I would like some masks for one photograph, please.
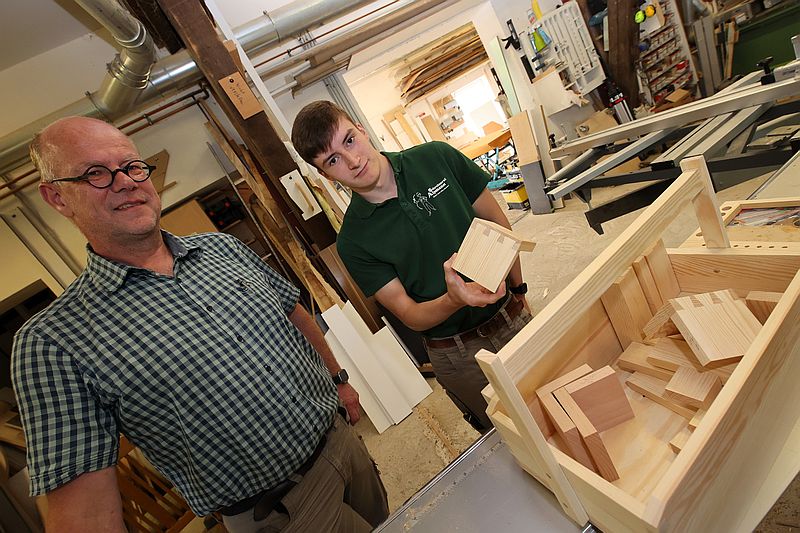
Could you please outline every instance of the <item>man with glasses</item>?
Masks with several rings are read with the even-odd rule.
[[[369,531],[388,515],[385,492],[366,448],[338,412],[340,398],[353,423],[358,419],[358,399],[312,318],[298,302],[299,291],[260,260],[243,243],[223,233],[177,237],[159,229],[161,202],[149,178],[154,167],[145,163],[129,138],[111,125],[95,119],[72,117],[48,125],[31,143],[31,156],[41,175],[40,192],[43,200],[76,225],[88,241],[88,267],[50,307],[26,323],[15,336],[12,375],[25,431],[32,495],[48,494],[48,531],[124,531],[115,467],[121,433],[141,449],[151,462],[175,485],[198,516],[220,510],[229,531],[281,530],[292,531]]]

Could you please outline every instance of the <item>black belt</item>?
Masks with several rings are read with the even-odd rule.
[[[477,338],[490,336],[507,325],[505,319],[499,310],[493,317],[477,327],[450,337],[430,339],[425,338],[425,344],[431,348],[448,348],[457,346],[456,338],[460,339],[462,343]],[[515,319],[523,309],[523,301],[516,298],[511,294],[501,310],[505,309],[507,315],[510,320]]]
[[[250,509],[254,509],[254,520],[258,521],[264,519],[280,502],[280,501],[298,483],[288,478],[273,487],[230,505],[219,510],[222,515],[229,516],[234,516],[242,513]],[[305,475],[313,466],[324,448],[327,441],[325,433],[310,456],[295,472],[296,475],[301,476]]]

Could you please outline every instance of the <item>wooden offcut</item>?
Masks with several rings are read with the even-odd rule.
[[[616,362],[617,366],[622,370],[630,372],[638,372],[655,377],[664,381],[669,381],[675,370],[669,370],[655,365],[649,361],[649,356],[651,352],[651,346],[636,342],[632,342],[619,357]]]
[[[654,279],[646,257],[643,256],[635,260],[632,265],[638,281],[642,289],[649,307],[652,314],[656,313],[663,304],[663,301]]]
[[[689,345],[689,344],[682,340],[668,337],[660,339],[653,345],[648,347],[647,361],[654,366],[674,373],[679,367],[683,366],[691,368],[698,372],[708,372],[718,376],[723,384],[728,380],[731,374],[736,369],[736,363],[733,363],[715,368],[707,368],[702,366]]]
[[[672,378],[665,387],[665,396],[678,402],[700,409],[708,409],[722,387],[719,377],[710,372],[699,372],[689,367],[680,366],[675,372]]]
[[[615,481],[619,476],[608,451],[597,429],[583,411],[581,407],[564,387],[554,391],[553,395],[575,425],[600,475],[608,481]]]
[[[604,431],[634,417],[633,411],[615,371],[609,366],[605,366],[564,386],[565,389],[598,431]]]
[[[626,385],[635,391],[681,416],[690,421],[695,415],[695,410],[680,404],[667,397],[665,393],[667,382],[651,376],[646,375],[636,372],[627,378]]]
[[[783,292],[750,291],[745,298],[747,306],[760,323],[764,324],[782,296]]]
[[[691,430],[688,428],[683,428],[674,438],[670,440],[669,445],[670,447],[676,454],[680,452],[683,448],[691,435]]]
[[[633,269],[629,268],[625,273],[612,283],[608,290],[600,297],[622,346],[626,348],[632,342],[638,342],[643,339],[642,331],[647,322],[653,317],[644,294]]]
[[[492,292],[496,292],[509,273],[517,258],[519,252],[528,252],[534,249],[535,243],[521,238],[510,230],[493,222],[478,218],[474,218],[460,247],[456,259],[453,264],[454,269]]]

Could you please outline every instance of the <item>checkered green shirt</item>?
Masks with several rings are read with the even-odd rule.
[[[116,464],[119,432],[128,437],[179,490],[197,515],[205,515],[283,481],[304,462],[332,421],[339,398],[322,359],[288,319],[298,300],[298,290],[271,269],[237,239],[223,234],[202,234],[179,239],[165,232],[164,237],[176,261],[172,278],[107,260],[90,251],[87,268],[50,307],[27,322],[16,334],[12,360],[12,372],[26,436],[32,496],[48,492],[83,474]]]

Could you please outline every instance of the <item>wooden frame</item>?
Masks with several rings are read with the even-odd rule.
[[[511,341],[495,355],[484,350],[476,356],[497,399],[494,412],[506,417],[502,433],[519,462],[554,493],[565,513],[581,526],[590,520],[604,531],[671,531],[752,530],[797,473],[800,466],[792,439],[800,436],[800,389],[793,380],[800,370],[800,252],[789,249],[726,249],[727,238],[702,158],[682,161],[682,173],[677,180]],[[562,453],[558,440],[545,438],[527,405],[537,388],[592,359],[592,365],[612,364],[622,351],[598,332],[606,331],[609,320],[598,300],[638,257],[646,253],[684,206],[693,203],[706,246],[668,251],[658,269],[671,268],[682,293],[699,293],[725,289],[785,292],[734,371],[676,457],[668,445],[686,426],[688,420],[632,392],[628,394],[637,417],[605,433],[604,439],[621,479],[611,483]],[[592,316],[596,325],[579,335],[587,316]]]

